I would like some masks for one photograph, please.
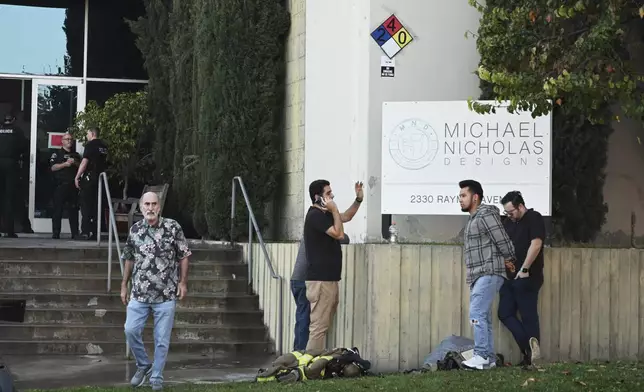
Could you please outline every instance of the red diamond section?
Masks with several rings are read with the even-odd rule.
[[[392,36],[395,34],[403,27],[401,23],[395,15],[391,15],[383,24],[382,26],[384,26],[388,33]]]

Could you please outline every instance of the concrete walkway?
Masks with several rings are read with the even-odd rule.
[[[118,357],[92,356],[4,356],[2,361],[11,371],[14,376],[17,388],[21,390],[30,389],[42,389],[65,388],[89,386],[129,386],[129,381],[136,371],[136,367],[133,361]],[[249,381],[253,380],[259,368],[267,366],[271,360],[251,358],[210,357],[198,355],[192,355],[170,354],[164,373],[164,384],[168,386],[187,383],[196,384],[213,384],[226,382]]]

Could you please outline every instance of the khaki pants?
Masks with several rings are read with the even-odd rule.
[[[323,281],[306,281],[306,295],[311,307],[310,315],[309,340],[306,350],[319,349],[325,349],[327,332],[334,318],[337,308],[339,300],[339,282]]]

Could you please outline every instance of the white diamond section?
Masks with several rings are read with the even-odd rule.
[[[384,43],[381,47],[384,52],[390,59],[392,58],[402,49],[394,39],[392,36],[385,44]]]

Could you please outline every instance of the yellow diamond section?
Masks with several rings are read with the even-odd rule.
[[[399,31],[395,33],[393,37],[396,42],[400,47],[401,49],[408,45],[412,40],[413,38],[409,32],[403,27]]]

